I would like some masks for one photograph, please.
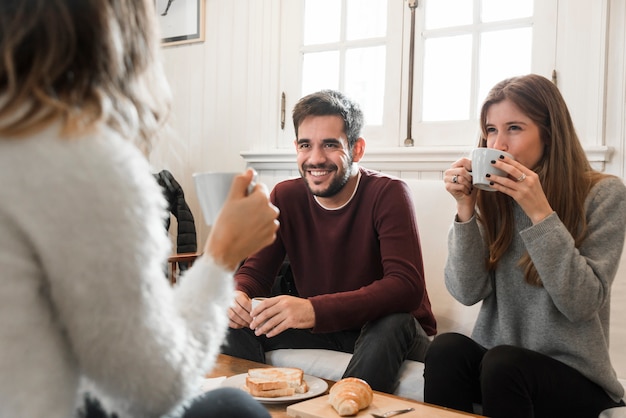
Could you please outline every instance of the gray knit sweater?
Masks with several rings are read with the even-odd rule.
[[[540,352],[571,366],[599,385],[616,401],[624,397],[624,390],[618,381],[609,357],[609,331],[611,286],[615,277],[623,247],[626,229],[626,188],[620,179],[610,178],[601,181],[592,189],[585,203],[589,235],[577,250],[573,238],[555,212],[534,226],[518,204],[514,204],[516,234],[508,251],[499,263],[493,280],[485,269],[485,262],[488,252],[481,235],[481,229],[475,217],[464,223],[455,222],[451,228],[448,239],[449,256],[446,263],[445,278],[447,289],[458,301],[468,306],[483,301],[472,335],[477,342],[488,348],[503,344],[515,345]],[[543,287],[531,286],[524,281],[523,273],[516,263],[526,249],[528,251],[543,282]]]

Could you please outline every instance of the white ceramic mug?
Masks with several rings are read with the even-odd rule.
[[[236,172],[204,172],[193,174],[194,184],[205,222],[209,226],[213,225],[228,196],[235,176],[243,173]],[[256,183],[257,176],[255,171],[254,176],[247,190],[248,194],[251,193]]]
[[[227,198],[235,176],[239,174],[235,172],[205,172],[203,173],[197,173],[193,174],[194,181],[197,195],[202,211],[206,225],[213,225],[219,212],[224,204]]]
[[[513,158],[511,154],[500,150],[488,148],[476,148],[471,152],[472,168],[472,180],[474,187],[488,191],[495,191],[495,189],[490,186],[490,179],[485,176],[488,174],[507,177],[507,173],[493,166],[492,161],[498,161],[500,156],[503,155]]]

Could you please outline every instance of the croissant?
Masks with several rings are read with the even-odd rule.
[[[357,414],[359,410],[364,409],[371,404],[373,397],[373,393],[371,388],[367,382],[361,379],[352,377],[348,377],[340,380],[333,385],[329,392],[329,402],[340,416],[353,416]]]

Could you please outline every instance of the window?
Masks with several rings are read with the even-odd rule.
[[[550,26],[544,28],[536,16],[548,14],[554,2],[526,0],[505,1],[499,0],[422,0],[418,15],[418,27],[422,28],[417,47],[415,67],[415,84],[422,87],[414,91],[413,126],[414,142],[426,145],[450,145],[467,143],[468,137],[477,133],[477,119],[481,104],[489,90],[494,84],[507,77],[541,71],[535,63],[541,55],[532,53],[534,49],[540,50],[551,49],[546,55],[554,57],[555,44]]]
[[[326,88],[340,89],[360,103],[368,119],[368,125],[383,125],[383,105],[385,89],[387,26],[387,0],[348,0],[344,2],[335,0],[306,0],[305,4],[304,21],[302,91],[304,95]]]
[[[472,2],[465,0],[431,0],[425,2],[422,37],[423,41],[423,71],[421,121],[464,120],[476,115],[475,109],[481,102],[490,87],[500,80],[513,74],[524,74],[530,72],[532,39],[532,0],[520,0],[503,8],[504,1],[483,0],[480,13],[473,13]],[[455,101],[445,100],[450,97],[457,97]],[[458,10],[454,15],[448,10]],[[475,88],[477,94],[471,94]]]
[[[326,88],[341,90],[361,105],[366,121],[363,134],[370,144],[384,146],[384,138],[399,136],[399,124],[402,56],[402,32],[397,26],[402,25],[403,1],[373,0],[290,0],[284,2],[284,16],[291,20],[295,16],[300,16],[300,26],[291,21],[286,50],[291,51],[288,59],[283,62],[284,84],[287,99],[286,112],[290,111],[297,100],[304,95]],[[290,130],[283,141],[290,146],[294,136],[287,122],[284,127]]]
[[[420,0],[414,13],[415,24],[411,129],[415,145],[432,146],[468,144],[468,137],[477,133],[477,114],[484,96],[497,81],[513,75],[535,72],[544,74],[553,64],[555,45],[556,0]],[[406,0],[288,0],[283,3],[285,17],[290,23],[284,27],[290,35],[284,40],[283,67],[283,84],[287,97],[286,112],[290,111],[301,96],[323,88],[339,89],[360,103],[366,118],[364,134],[369,147],[402,147],[407,133],[409,52],[411,19],[412,12]],[[290,147],[294,136],[292,130],[285,137]]]

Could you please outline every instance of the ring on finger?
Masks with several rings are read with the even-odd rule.
[[[458,183],[458,175],[454,175],[452,179],[452,183],[456,183],[454,184]]]
[[[522,173],[520,177],[515,181],[519,182],[523,182],[526,178],[526,174],[524,173]]]

